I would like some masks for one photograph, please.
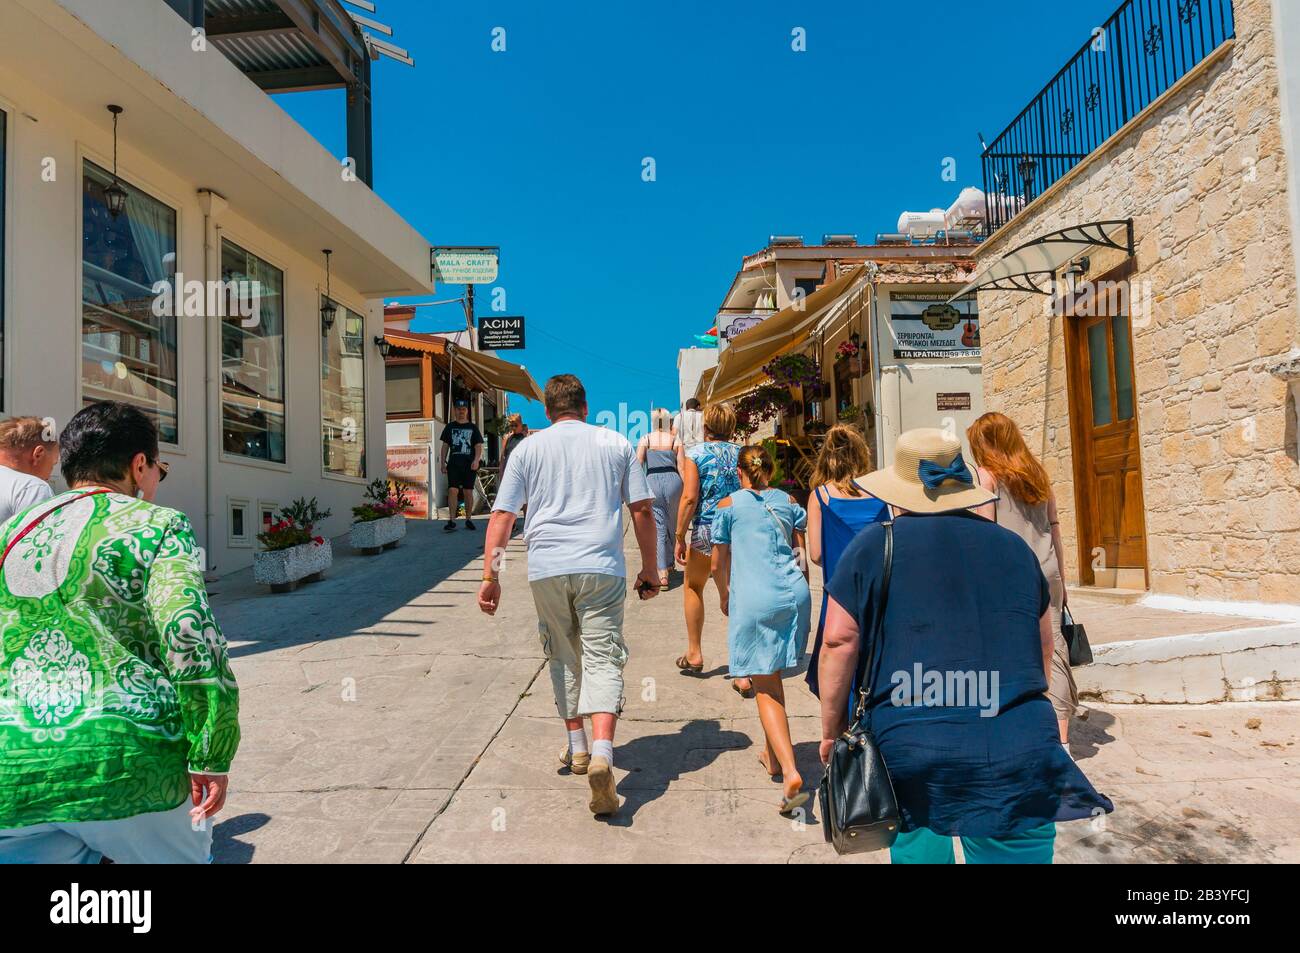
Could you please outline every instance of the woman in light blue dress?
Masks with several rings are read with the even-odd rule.
[[[742,488],[718,504],[711,530],[713,573],[719,584],[722,610],[728,617],[729,666],[734,688],[745,698],[756,698],[766,743],[759,760],[769,777],[782,780],[784,792],[780,813],[788,814],[809,800],[796,765],[786,709],[781,673],[800,664],[810,630],[811,601],[806,569],[802,559],[807,513],[786,493],[767,486],[775,467],[764,448],[752,445],[740,452],[737,469]]]

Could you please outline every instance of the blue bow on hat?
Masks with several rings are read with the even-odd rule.
[[[954,480],[969,485],[974,486],[974,478],[970,470],[964,461],[959,451],[948,466],[944,466],[931,460],[923,459],[918,466],[918,474],[923,484],[930,490],[936,490],[949,480]]]

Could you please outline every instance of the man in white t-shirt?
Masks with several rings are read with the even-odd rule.
[[[565,721],[569,742],[560,759],[575,774],[586,774],[591,790],[590,810],[597,816],[616,813],[619,805],[612,771],[614,731],[623,700],[623,671],[628,655],[622,633],[627,586],[623,542],[622,505],[628,506],[642,560],[635,587],[641,599],[652,598],[659,590],[652,496],[644,471],[630,443],[617,432],[585,423],[588,410],[585,390],[576,376],[564,374],[549,379],[543,396],[550,425],[515,448],[500,483],[486,535],[484,576],[478,599],[481,610],[492,616],[500,604],[499,560],[510,538],[519,511],[527,506],[525,529],[530,584],[539,621],[539,633],[548,662],[558,712]],[[583,717],[591,717],[593,742],[589,753]]]
[[[35,504],[51,498],[52,490],[48,482],[57,458],[57,443],[53,438],[51,422],[30,416],[10,418],[0,422],[0,528],[13,516]]]
[[[687,400],[683,408],[673,419],[672,433],[683,445],[687,451],[704,440],[702,421],[702,414],[699,401],[692,397]]]

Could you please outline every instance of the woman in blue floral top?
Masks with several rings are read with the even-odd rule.
[[[698,675],[703,672],[702,635],[704,620],[703,590],[711,574],[711,551],[710,530],[718,503],[740,488],[737,466],[741,447],[731,441],[737,426],[736,415],[731,403],[710,404],[703,413],[704,441],[688,450],[682,473],[683,487],[678,513],[675,554],[677,563],[685,567],[684,607],[688,641],[687,651],[676,660],[677,667],[687,674]],[[690,533],[689,550],[687,543],[688,529]]]

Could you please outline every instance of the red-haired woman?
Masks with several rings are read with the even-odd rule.
[[[1028,448],[1015,422],[1001,413],[991,412],[981,416],[968,428],[966,436],[977,465],[976,473],[981,486],[998,495],[998,500],[975,509],[978,513],[1019,535],[1036,554],[1050,588],[1052,621],[1055,643],[1048,693],[1057,717],[1062,744],[1068,746],[1068,728],[1079,698],[1069,663],[1068,649],[1061,633],[1061,617],[1066,598],[1064,553],[1055,498],[1045,469]]]

